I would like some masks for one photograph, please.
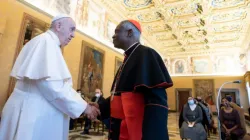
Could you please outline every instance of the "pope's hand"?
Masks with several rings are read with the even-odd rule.
[[[99,109],[99,107],[98,103],[94,102],[93,102],[88,103],[92,106],[94,106]]]
[[[88,118],[92,120],[96,119],[97,116],[101,114],[100,113],[99,109],[98,109],[94,106],[88,104],[87,107],[84,112],[87,116]]]

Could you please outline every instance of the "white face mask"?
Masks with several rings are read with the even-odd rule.
[[[95,95],[96,97],[100,97],[102,95],[100,93],[96,93]]]

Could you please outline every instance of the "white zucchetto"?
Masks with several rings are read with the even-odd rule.
[[[54,21],[64,18],[71,18],[69,15],[65,14],[62,14],[55,16],[52,20],[51,22],[53,23]]]

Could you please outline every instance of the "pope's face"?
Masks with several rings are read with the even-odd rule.
[[[58,35],[61,45],[61,47],[63,47],[67,45],[75,35],[74,32],[75,34],[76,27],[75,22],[70,18],[67,18],[63,19],[58,28]]]

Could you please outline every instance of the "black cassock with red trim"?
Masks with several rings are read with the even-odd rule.
[[[99,105],[102,116],[103,119],[111,117],[111,127],[109,139],[112,140],[168,140],[167,120],[168,116],[167,96],[166,92],[166,88],[173,86],[173,83],[165,65],[162,59],[158,53],[151,48],[142,45],[137,43],[130,48],[125,53],[125,65],[121,67],[117,74],[113,83],[111,91],[113,91],[116,82],[115,94],[112,101],[110,96],[106,101]],[[120,79],[117,81],[115,80]]]

